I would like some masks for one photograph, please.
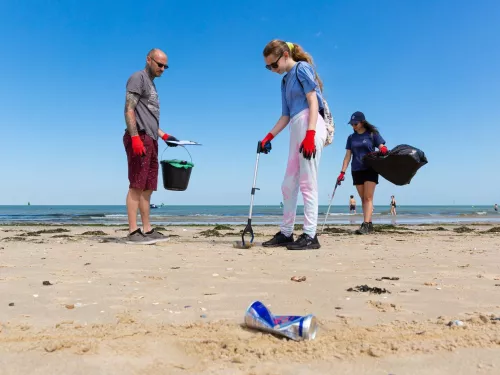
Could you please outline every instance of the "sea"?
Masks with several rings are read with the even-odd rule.
[[[14,224],[25,225],[33,224],[56,225],[127,225],[127,219],[126,206],[122,205],[20,205],[0,206],[0,225]],[[390,216],[390,206],[374,206],[373,222],[381,224],[437,224],[466,223],[500,223],[500,214],[494,211],[493,206],[468,206],[464,205],[442,206],[433,206],[415,205],[397,206],[397,216]],[[179,225],[246,224],[249,212],[249,205],[175,206],[164,205],[150,210],[151,223],[158,225]],[[322,224],[325,220],[327,224],[359,224],[362,220],[362,213],[350,214],[347,206],[332,206],[329,214],[326,218],[327,206],[320,206],[318,223]],[[279,205],[253,206],[252,223],[264,225],[275,225],[280,223],[282,215],[282,209]],[[296,223],[303,224],[303,206],[298,206],[297,212]]]

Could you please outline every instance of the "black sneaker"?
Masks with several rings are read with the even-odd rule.
[[[140,228],[136,230],[135,230],[125,237],[125,243],[130,244],[139,244],[146,245],[153,244],[157,241],[156,240],[148,238],[143,234]]]
[[[288,250],[300,250],[319,249],[321,246],[318,240],[317,235],[313,238],[308,235],[304,233],[296,240],[296,241],[291,244],[290,243],[287,247]]]
[[[262,246],[267,247],[276,247],[285,246],[294,242],[293,237],[293,233],[292,235],[288,237],[281,233],[281,232],[277,232],[271,240],[262,243]]]
[[[373,224],[374,223],[370,222],[368,224],[368,233],[373,233],[374,231]]]
[[[369,227],[370,229],[369,223],[363,222],[358,230],[355,231],[355,234],[362,235],[368,234],[370,231]]]

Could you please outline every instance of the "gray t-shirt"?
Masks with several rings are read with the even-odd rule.
[[[138,130],[145,130],[147,135],[156,140],[158,139],[158,134],[160,114],[159,99],[155,86],[153,82],[145,71],[143,70],[134,73],[128,80],[126,86],[126,90],[140,95],[139,101],[135,109],[136,121]]]

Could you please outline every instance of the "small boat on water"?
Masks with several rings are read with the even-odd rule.
[[[150,209],[155,209],[159,207],[154,204],[150,204]]]

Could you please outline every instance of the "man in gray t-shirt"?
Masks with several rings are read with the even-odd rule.
[[[162,131],[159,126],[160,114],[159,100],[154,81],[155,77],[160,77],[168,67],[166,54],[158,49],[152,49],[147,55],[145,69],[132,74],[127,82],[126,89],[125,117],[127,128],[123,137],[128,163],[129,191],[126,199],[129,227],[129,234],[126,242],[135,243],[152,243],[165,240],[165,236],[151,228],[149,216],[150,208],[150,199],[153,191],[157,190],[158,171],[159,167],[158,158],[158,138],[162,138],[171,148],[178,145],[174,143],[178,139]],[[137,212],[139,208],[144,231],[137,227]]]

